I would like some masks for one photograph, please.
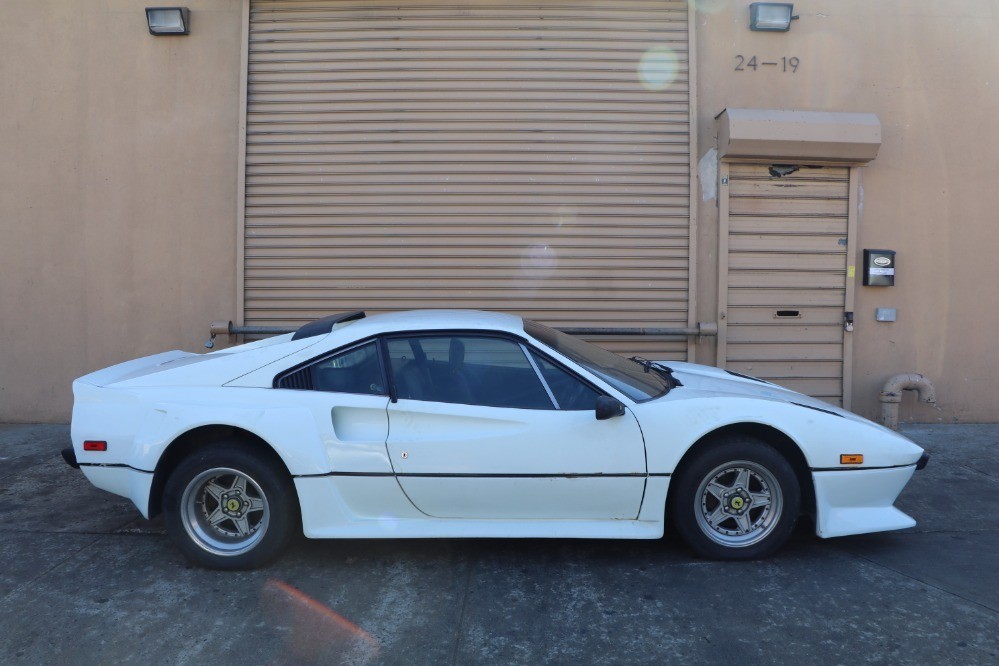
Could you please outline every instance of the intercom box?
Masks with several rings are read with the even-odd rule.
[[[864,249],[864,258],[863,286],[894,286],[896,263],[896,252],[892,250],[886,250]]]

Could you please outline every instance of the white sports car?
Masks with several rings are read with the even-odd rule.
[[[624,358],[532,321],[498,313],[441,310],[366,316],[362,312],[334,315],[303,326],[299,331],[203,355],[174,351],[126,362],[75,380],[72,443],[63,456],[96,486],[131,499],[146,518],[163,512],[168,532],[184,555],[205,566],[229,569],[259,566],[275,557],[299,528],[310,538],[496,537],[660,538],[668,516],[693,550],[709,558],[744,559],[766,556],[784,544],[800,514],[812,514],[818,536],[829,537],[911,527],[916,522],[892,505],[913,473],[925,465],[929,456],[908,439],[853,414],[761,380],[706,366]]]

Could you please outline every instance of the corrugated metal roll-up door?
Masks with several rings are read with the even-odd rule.
[[[735,164],[729,166],[728,205],[728,264],[724,362],[727,369],[771,380],[784,386],[841,406],[843,397],[844,328],[847,270],[847,243],[849,208],[849,169],[845,167],[800,167],[786,174],[788,167],[775,167],[773,174],[769,165]]]
[[[688,322],[689,136],[686,3],[651,0],[534,0],[451,2],[437,0],[251,1],[248,82],[244,279],[244,322],[253,325],[295,325],[332,311],[355,309],[374,311],[429,307],[483,308],[520,313],[555,326],[684,327]],[[606,345],[617,350],[683,358],[685,341],[617,340]]]

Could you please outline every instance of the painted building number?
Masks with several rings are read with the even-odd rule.
[[[763,61],[758,59],[755,54],[747,59],[744,55],[735,55],[736,60],[735,71],[745,71],[749,70],[756,71],[760,68],[766,68],[772,66],[783,72],[788,72],[795,73],[800,64],[800,59],[797,57],[783,57],[776,61]]]

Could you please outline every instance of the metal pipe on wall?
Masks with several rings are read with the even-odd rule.
[[[919,401],[932,404],[936,402],[935,388],[929,378],[917,373],[904,373],[892,377],[885,383],[878,399],[882,403],[881,416],[881,424],[893,430],[898,430],[899,407],[902,399],[902,391],[907,390],[917,391]]]
[[[703,322],[694,327],[670,328],[644,327],[640,328],[584,327],[573,327],[556,329],[568,334],[579,336],[598,336],[602,335],[619,336],[715,336],[719,333],[717,323],[707,323]],[[232,321],[216,320],[210,324],[210,340],[204,345],[210,349],[214,347],[214,340],[217,335],[233,336],[238,335],[277,335],[295,332],[299,327],[255,326],[236,326]]]

